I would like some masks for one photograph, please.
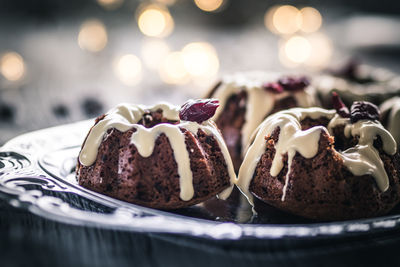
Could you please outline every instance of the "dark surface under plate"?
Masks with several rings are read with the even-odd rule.
[[[77,185],[73,171],[80,143],[92,122],[86,121],[35,132],[13,139],[0,149],[0,266],[111,266],[205,266],[223,266],[227,265],[238,266],[256,265],[263,266],[333,266],[398,265],[397,249],[400,243],[400,213],[398,209],[384,217],[362,220],[329,223],[309,221],[285,214],[260,203],[255,206],[260,215],[256,218],[251,218],[251,213],[245,201],[234,199],[227,201],[212,200],[190,208],[167,212],[145,208],[120,201],[89,191]]]

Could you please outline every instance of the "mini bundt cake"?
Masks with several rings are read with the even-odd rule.
[[[218,106],[218,100],[190,100],[182,108],[164,103],[150,107],[146,107],[141,105],[121,104],[102,116],[98,117],[83,143],[79,156],[76,173],[79,184],[88,189],[125,201],[143,206],[161,209],[175,209],[197,204],[218,194],[222,197],[229,195],[236,178],[227,148],[218,129],[213,121],[209,120]]]
[[[389,98],[400,94],[400,77],[394,73],[386,69],[373,67],[365,64],[359,64],[356,60],[351,60],[342,67],[328,72],[328,73],[313,77],[312,83],[316,88],[322,104],[326,108],[332,108],[331,97],[331,92],[337,92],[342,98],[344,103],[349,106],[355,101],[368,101],[377,104],[379,104]]]
[[[381,113],[381,121],[387,130],[388,129],[396,141],[398,146],[400,145],[400,97],[396,96],[389,99],[384,102],[379,106]]]
[[[268,115],[281,110],[293,107],[310,107],[318,104],[314,88],[309,85],[309,81],[306,77],[298,76],[289,77],[278,73],[258,72],[249,72],[225,76],[208,94],[208,98],[217,98],[220,102],[220,106],[213,118],[220,130],[226,142],[236,171],[238,171],[242,161],[244,152],[243,149],[247,144],[253,132],[257,127]]]
[[[239,172],[237,184],[252,204],[252,195],[266,203],[277,208],[300,216],[317,220],[336,220],[362,218],[382,215],[390,211],[400,201],[400,163],[395,141],[391,135],[379,122],[379,112],[376,106],[367,102],[355,102],[349,111],[340,100],[336,100],[337,111],[318,108],[295,108],[279,112],[270,116],[261,124],[253,141],[247,152]]]

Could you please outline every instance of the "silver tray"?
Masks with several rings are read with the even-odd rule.
[[[165,233],[212,240],[265,239],[314,239],[340,236],[345,237],[399,230],[400,216],[395,210],[391,215],[377,218],[349,221],[322,223],[308,222],[295,219],[291,223],[291,218],[284,220],[274,218],[268,221],[247,223],[238,223],[231,220],[224,220],[217,216],[206,219],[196,208],[167,212],[146,208],[121,201],[93,192],[79,186],[76,181],[73,172],[80,146],[93,121],[89,120],[37,131],[20,136],[13,139],[0,148],[0,197],[11,205],[28,211],[48,219],[75,225],[101,227],[99,228],[150,233]]]

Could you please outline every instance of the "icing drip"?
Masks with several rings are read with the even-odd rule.
[[[400,120],[400,97],[394,97],[390,99],[381,104],[380,109],[382,114],[388,113],[388,117],[387,128],[392,135],[398,144],[400,141],[400,128],[398,124],[399,124]]]
[[[266,148],[265,136],[272,134],[273,131],[279,127],[279,139],[275,146],[276,151],[272,163],[270,171],[271,176],[277,176],[284,166],[283,157],[286,153],[288,156],[288,170],[286,174],[285,184],[283,188],[282,201],[284,201],[289,182],[292,163],[293,158],[297,152],[306,158],[312,158],[317,154],[320,135],[322,131],[332,132],[331,129],[339,125],[345,125],[344,133],[347,138],[358,136],[358,145],[341,152],[336,151],[343,160],[344,164],[354,176],[372,175],[375,179],[379,189],[382,191],[387,191],[389,184],[389,180],[385,170],[384,165],[377,150],[373,145],[377,135],[381,137],[383,145],[383,149],[387,154],[392,155],[396,153],[396,142],[387,130],[378,122],[366,120],[361,120],[351,125],[349,118],[341,118],[334,110],[326,110],[319,108],[294,108],[288,110],[282,111],[269,116],[260,126],[252,144],[248,149],[242,165],[239,171],[238,186],[247,197],[252,204],[252,196],[249,191],[249,186],[254,174],[256,166],[264,153]],[[327,129],[322,126],[316,126],[304,131],[301,130],[300,121],[307,117],[313,119],[317,119],[323,117],[330,119]]]
[[[196,136],[199,129],[203,130],[208,135],[212,135],[218,143],[226,162],[231,183],[231,186],[223,191],[219,196],[228,197],[236,180],[232,162],[229,153],[220,133],[213,122],[209,121],[205,121],[200,124],[194,122],[182,121],[178,124],[161,123],[151,128],[147,128],[137,123],[147,111],[156,111],[162,109],[164,118],[174,121],[179,121],[179,107],[163,103],[152,107],[147,107],[139,105],[121,104],[108,112],[103,120],[99,121],[91,130],[79,155],[79,160],[82,165],[89,166],[93,164],[96,160],[99,147],[108,130],[114,128],[121,132],[125,132],[130,129],[135,128],[136,130],[131,137],[131,143],[135,145],[139,154],[143,157],[148,157],[152,155],[156,140],[161,134],[165,134],[169,140],[178,168],[178,173],[180,177],[180,198],[185,201],[192,199],[194,194],[193,183],[192,184],[193,175],[190,166],[190,161],[189,154],[186,148],[185,139],[182,129],[186,129]]]
[[[103,139],[104,135],[109,129],[114,128],[121,132],[125,132],[133,127],[142,117],[146,111],[155,111],[159,109],[163,110],[163,116],[169,120],[179,120],[179,107],[174,106],[164,103],[148,108],[142,105],[122,104],[118,105],[107,113],[103,120],[99,121],[91,130],[83,147],[80,153],[79,158],[82,165],[89,166],[95,162],[97,155],[98,149]]]
[[[368,174],[374,176],[378,186],[381,191],[386,191],[389,186],[389,180],[385,170],[384,165],[380,158],[379,151],[372,145],[377,136],[381,137],[383,144],[383,149],[387,154],[392,155],[396,153],[396,143],[391,134],[378,122],[366,120],[361,120],[351,125],[349,118],[343,118],[336,114],[334,118],[333,118],[328,125],[329,132],[333,128],[339,125],[345,125],[344,134],[347,138],[359,136],[358,145],[338,153],[343,160],[344,164],[355,176],[359,176]]]
[[[396,142],[387,130],[383,128],[381,123],[367,120],[362,120],[352,124],[346,124],[344,132],[346,137],[354,136],[359,136],[359,140],[357,145],[339,153],[344,161],[344,165],[356,176],[366,175],[368,174],[374,176],[379,189],[383,192],[389,188],[389,179],[385,170],[384,165],[380,157],[378,150],[374,147],[373,143],[377,136],[381,137],[383,144],[383,150],[388,154],[393,156],[396,152]]]
[[[276,101],[287,97],[292,94],[299,106],[304,107],[316,106],[315,97],[315,89],[309,85],[305,90],[290,93],[286,91],[280,94],[276,94],[265,90],[262,85],[268,82],[276,82],[283,75],[279,73],[253,72],[243,73],[224,77],[222,84],[211,97],[216,98],[220,101],[220,106],[213,118],[216,121],[223,111],[228,100],[231,96],[245,90],[247,94],[247,98],[245,118],[245,122],[242,128],[242,148],[246,147],[254,131],[272,110]]]
[[[282,111],[270,116],[261,124],[253,142],[247,151],[239,172],[237,185],[246,196],[251,204],[253,203],[252,196],[249,191],[249,186],[258,162],[265,151],[266,147],[265,136],[270,135],[278,127],[280,128],[279,139],[275,146],[275,156],[273,160],[270,172],[271,176],[277,176],[284,166],[283,157],[288,152],[288,165],[290,166],[294,155],[298,152],[304,157],[309,158],[314,157],[318,150],[318,144],[321,131],[325,131],[325,127],[313,127],[302,132],[301,128],[300,121],[306,117],[314,119],[324,116],[329,118],[333,117],[335,111],[331,110],[327,111],[320,108],[313,108],[305,109],[295,108],[288,110]],[[290,167],[289,167],[283,192],[282,201],[284,201],[290,173]]]
[[[189,154],[186,148],[185,137],[181,132],[180,128],[170,124],[160,124],[148,129],[141,125],[137,125],[133,126],[138,130],[132,134],[131,143],[135,145],[139,153],[143,157],[148,157],[152,155],[157,137],[162,133],[166,135],[170,142],[172,149],[174,152],[174,156],[177,163],[178,172],[180,177],[185,177],[185,179],[180,179],[180,198],[185,201],[192,199],[194,191],[192,180],[193,175],[190,166],[190,161]]]

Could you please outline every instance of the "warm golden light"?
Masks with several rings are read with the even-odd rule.
[[[296,63],[300,63],[303,62],[309,58],[311,53],[311,46],[309,41],[305,38],[301,36],[294,36],[287,40],[285,44],[285,51],[289,59]]]
[[[135,85],[140,82],[141,78],[142,66],[140,59],[136,56],[132,54],[127,54],[117,59],[114,65],[114,71],[117,77],[125,84],[131,86]]]
[[[317,31],[321,27],[322,23],[322,17],[318,10],[314,8],[310,7],[306,7],[299,10],[295,7],[290,5],[284,5],[282,6],[273,6],[265,13],[264,20],[265,27],[275,34],[292,34],[300,30],[307,33],[311,33]]]
[[[195,43],[191,43],[185,46],[182,50],[184,65],[188,73],[193,76],[211,77],[217,73],[219,69],[219,62],[218,57],[216,51],[213,46],[208,43],[202,42],[197,42]]]
[[[160,5],[151,4],[143,7],[139,7],[138,24],[140,31],[144,34],[148,36],[155,37],[163,37],[167,36],[172,32],[174,25],[173,19],[168,10]]]
[[[285,65],[291,67],[292,64],[296,64],[303,63],[310,57],[311,53],[311,45],[309,41],[305,38],[297,35],[292,37],[287,40],[282,44],[280,54],[279,54],[281,62]]]
[[[288,68],[294,68],[299,66],[301,64],[291,61],[293,60],[289,59],[287,55],[285,50],[285,46],[283,45],[282,44],[279,48],[279,54],[278,54],[280,62],[282,65]]]
[[[163,81],[170,84],[182,84],[186,83],[190,81],[190,77],[185,67],[182,53],[180,52],[173,52],[169,54],[168,54],[164,60],[160,69],[160,76]]]
[[[279,33],[275,27],[274,28],[273,17],[276,11],[279,7],[280,6],[274,6],[270,8],[266,11],[266,12],[264,16],[264,23],[265,27],[271,31],[272,33],[279,34]]]
[[[304,32],[311,33],[311,32],[315,32],[321,27],[322,23],[322,18],[320,13],[317,9],[310,7],[305,7],[300,10],[301,15],[302,17],[302,21],[300,29]]]
[[[305,63],[310,67],[321,68],[328,66],[331,60],[333,51],[333,46],[331,41],[325,34],[319,33],[315,33],[308,37],[311,47],[311,52],[310,56]]]
[[[25,65],[23,59],[18,53],[12,52],[8,52],[1,57],[0,62],[0,73],[8,80],[12,81],[16,81],[22,78],[25,72]]]
[[[104,8],[110,10],[111,10],[115,9],[121,6],[124,1],[125,0],[97,0],[98,4]]]
[[[98,52],[104,49],[106,45],[108,40],[107,33],[106,29],[103,23],[97,20],[89,20],[82,24],[78,37],[78,43],[81,49],[87,50],[91,52]]]
[[[302,18],[301,14],[297,8],[293,6],[289,5],[284,5],[279,7],[274,11],[274,12],[272,16],[272,24],[274,28],[278,33],[283,34],[292,34],[299,30],[300,27],[302,23]]]
[[[197,7],[204,11],[209,12],[217,11],[222,5],[224,2],[224,0],[194,0],[195,3]]]
[[[170,50],[170,49],[166,42],[160,39],[150,39],[144,41],[141,48],[141,55],[145,65],[150,69],[154,70],[159,68],[165,57],[169,54]]]

